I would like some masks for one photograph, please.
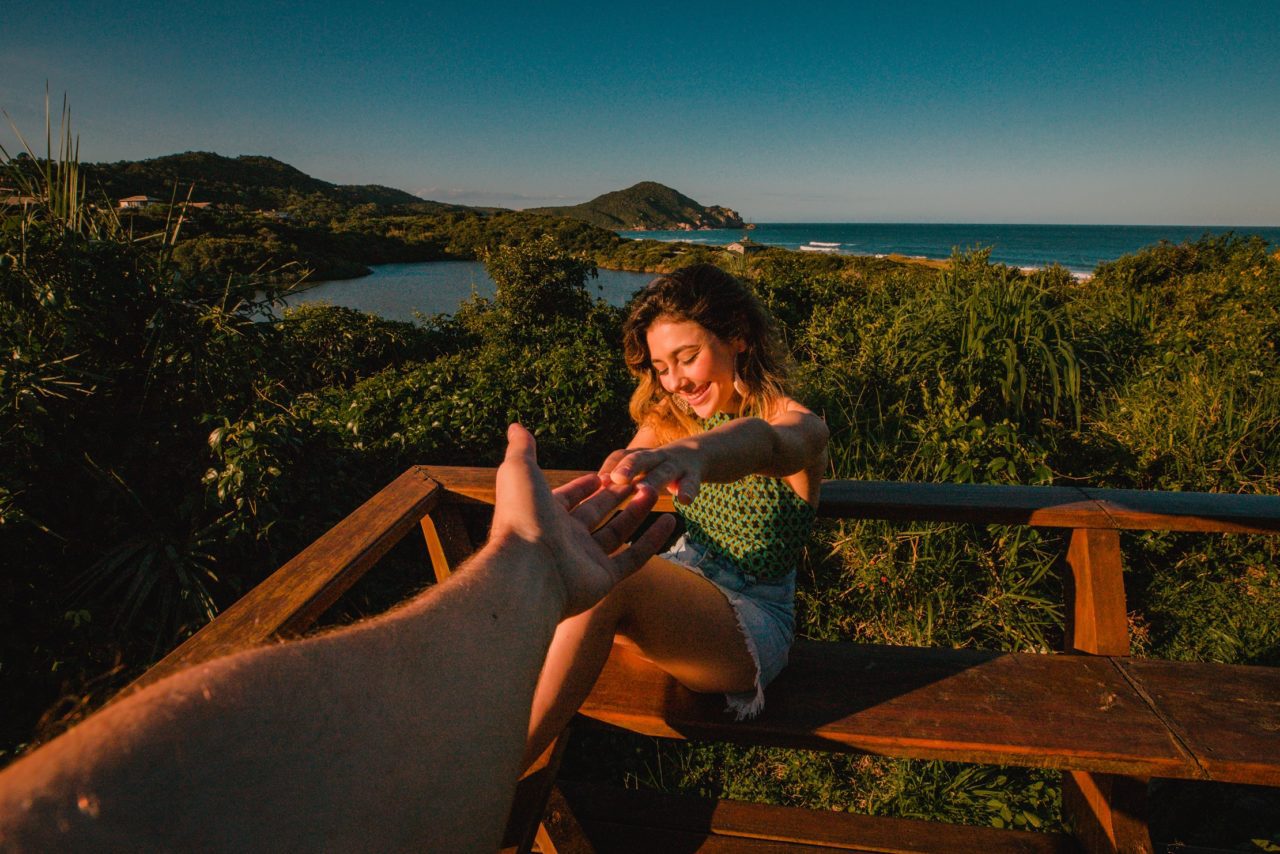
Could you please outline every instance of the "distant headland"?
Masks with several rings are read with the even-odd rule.
[[[435,213],[447,211],[493,213],[506,209],[469,207],[424,199],[402,190],[379,185],[337,185],[310,176],[292,166],[268,156],[246,155],[228,157],[210,152],[187,152],[145,160],[83,165],[88,178],[114,200],[136,197],[169,200],[176,187],[195,185],[193,201],[255,209],[282,209],[303,199],[321,200],[344,207],[370,204],[382,209],[396,207],[418,213]],[[705,206],[676,190],[654,181],[644,181],[573,206],[530,208],[524,213],[571,218],[608,230],[676,230],[685,231],[746,227],[737,211],[718,205]]]
[[[745,227],[744,221],[736,211],[719,205],[704,206],[674,189],[656,182],[644,181],[622,190],[606,193],[580,205],[556,207],[530,208],[527,212],[579,219],[602,228],[635,231],[660,230],[676,230],[687,231]]]

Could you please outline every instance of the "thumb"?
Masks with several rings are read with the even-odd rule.
[[[509,426],[507,433],[508,444],[505,455],[505,462],[516,462],[523,459],[532,464],[536,465],[536,441],[530,432],[517,422],[513,422]]]

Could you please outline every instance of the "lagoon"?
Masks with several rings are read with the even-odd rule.
[[[479,261],[440,261],[372,266],[372,274],[361,278],[321,282],[308,289],[289,296],[282,301],[288,306],[320,302],[357,309],[391,320],[413,321],[416,314],[454,313],[462,301],[475,294],[491,298],[497,288]],[[653,274],[626,272],[600,269],[598,278],[587,280],[588,291],[615,306],[626,304],[632,294],[654,278]]]

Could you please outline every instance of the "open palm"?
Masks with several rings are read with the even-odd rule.
[[[674,530],[674,520],[667,516],[657,521],[635,543],[622,547],[655,505],[657,494],[646,485],[615,484],[603,487],[599,477],[591,473],[551,491],[536,463],[536,444],[531,434],[518,424],[511,424],[508,433],[508,449],[497,474],[493,537],[514,536],[544,548],[564,594],[564,618],[592,607],[618,583],[652,557]],[[612,517],[608,518],[630,495],[631,501]]]

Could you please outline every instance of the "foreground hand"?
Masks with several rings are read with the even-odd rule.
[[[664,515],[631,545],[621,548],[647,516],[656,501],[657,493],[651,485],[613,484],[602,486],[598,475],[585,475],[552,491],[536,464],[536,445],[531,434],[517,423],[509,426],[507,454],[497,473],[494,517],[491,538],[495,543],[512,536],[542,546],[564,594],[563,618],[584,611],[602,599],[614,585],[639,568],[660,548],[674,530],[674,519]],[[600,525],[630,495],[631,502],[604,525]]]
[[[665,490],[674,496],[682,504],[690,504],[699,492],[702,480],[700,460],[696,452],[672,443],[652,449],[635,448],[615,451],[606,459],[599,472],[601,483],[646,485],[656,491]]]

